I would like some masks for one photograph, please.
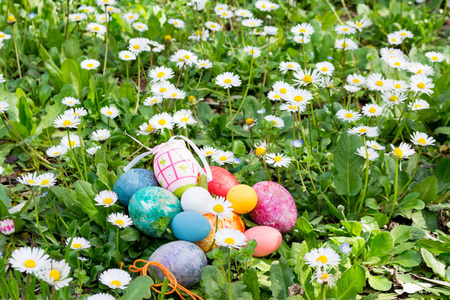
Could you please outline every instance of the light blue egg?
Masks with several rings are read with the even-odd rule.
[[[200,241],[207,237],[210,233],[211,229],[211,225],[207,219],[202,215],[196,212],[189,211],[185,211],[180,213],[174,217],[171,224],[174,235],[180,240],[183,240],[191,242],[195,242]]]
[[[207,264],[207,259],[205,253],[196,245],[192,243],[184,241],[174,241],[160,247],[149,257],[149,261],[153,261],[158,262],[167,267],[177,280],[178,284],[188,287],[196,284],[200,281],[203,269]],[[159,268],[152,266],[160,280],[164,280],[165,277]]]
[[[180,200],[172,193],[164,188],[152,186],[143,188],[136,192],[132,197],[129,203],[129,213],[132,220],[137,229],[149,236],[157,238],[157,229],[153,228],[152,224],[157,221],[161,217],[169,217],[171,221],[176,215],[182,211]]]
[[[145,187],[152,186],[159,186],[155,176],[153,172],[149,170],[137,168],[138,169],[132,169],[122,174],[116,181],[113,187],[113,191],[117,193],[119,199],[119,203],[124,207],[128,207],[130,200],[134,193],[141,189]]]

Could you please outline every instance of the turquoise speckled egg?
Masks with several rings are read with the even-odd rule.
[[[197,242],[202,240],[208,236],[211,230],[211,225],[207,219],[202,215],[196,212],[189,211],[185,211],[180,213],[173,218],[171,226],[174,234],[179,240],[183,240],[191,242]]]
[[[117,193],[119,199],[119,203],[124,207],[128,207],[130,200],[134,193],[143,188],[149,186],[158,186],[158,183],[154,174],[152,171],[145,169],[138,168],[136,169],[132,169],[122,174],[116,181],[113,187],[113,191]]]
[[[157,237],[157,230],[152,227],[152,223],[156,222],[161,217],[168,217],[172,220],[176,215],[182,211],[180,202],[176,196],[172,192],[160,187],[151,186],[143,188],[136,192],[132,197],[129,204],[129,213],[132,220],[137,229],[138,229],[145,234],[152,237]]]
[[[186,241],[174,241],[161,246],[149,257],[149,261],[153,261],[158,262],[167,267],[177,280],[178,283],[186,287],[194,285],[200,281],[203,269],[207,264],[207,258],[201,248],[194,244]],[[164,280],[165,277],[159,268],[152,266],[160,280]]]

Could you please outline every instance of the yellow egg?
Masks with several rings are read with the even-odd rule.
[[[244,214],[249,212],[253,210],[257,203],[257,195],[253,188],[247,185],[240,184],[233,187],[228,191],[226,199],[227,199],[233,204],[233,208],[236,213],[240,214]]]

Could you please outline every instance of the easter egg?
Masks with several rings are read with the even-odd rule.
[[[212,196],[213,195],[225,197],[230,189],[235,186],[239,184],[238,180],[234,176],[234,175],[227,170],[220,167],[212,166],[210,167],[212,174],[213,180],[208,183],[208,190]]]
[[[265,256],[271,254],[276,251],[282,242],[282,236],[280,232],[276,229],[271,227],[265,226],[258,226],[249,229],[244,233],[247,238],[247,241],[253,239],[257,241],[257,246],[253,255],[255,257],[260,257]]]
[[[203,251],[195,244],[185,241],[174,241],[161,246],[149,257],[149,261],[158,262],[168,268],[171,273],[175,276],[177,283],[183,286],[188,287],[196,284],[200,281],[203,269],[207,264],[207,258]],[[161,281],[163,281],[165,276],[159,268],[152,266],[156,274]]]
[[[232,207],[236,213],[243,214],[247,213],[253,210],[257,203],[257,195],[254,189],[248,185],[244,185],[240,184],[235,186],[231,188],[227,194],[226,198],[233,204]]]
[[[293,198],[285,188],[274,182],[264,181],[258,183],[253,186],[258,198],[256,206],[250,213],[252,220],[259,225],[272,227],[278,230],[282,233],[288,232],[294,225],[297,219],[297,209]]]
[[[219,218],[218,223],[217,230],[226,228],[229,229],[233,229],[238,230],[245,233],[245,225],[243,221],[240,216],[233,212],[233,216],[220,220]],[[209,235],[204,239],[194,244],[198,245],[205,253],[210,249],[212,244],[214,240],[214,236],[216,224],[216,218],[212,213],[208,213],[203,216],[209,221],[211,225],[211,229]],[[213,247],[217,247],[216,245]]]
[[[196,242],[202,240],[208,236],[211,229],[211,225],[207,219],[202,215],[196,212],[189,211],[185,211],[178,214],[174,217],[171,224],[174,235],[180,240],[183,240],[191,242]]]
[[[198,213],[202,215],[208,213],[209,209],[209,204],[211,203],[212,197],[210,193],[205,189],[201,187],[191,187],[184,192],[181,198],[181,206],[184,211],[193,211]]]
[[[180,202],[174,194],[164,188],[152,186],[141,189],[134,194],[131,199],[128,207],[130,216],[136,228],[145,234],[152,237],[157,237],[157,230],[151,226],[155,222],[161,217],[168,217],[172,219],[179,213],[182,211]]]
[[[117,193],[119,199],[118,200],[120,204],[125,207],[128,207],[129,202],[134,193],[142,188],[150,186],[157,186],[158,184],[155,176],[153,172],[149,170],[143,169],[132,169],[122,174],[116,181],[113,187],[113,191]]]

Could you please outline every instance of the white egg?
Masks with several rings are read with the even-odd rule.
[[[205,189],[201,187],[191,187],[184,192],[181,198],[181,206],[184,211],[193,211],[203,215],[209,212],[209,206],[211,202],[212,198],[211,194]]]

